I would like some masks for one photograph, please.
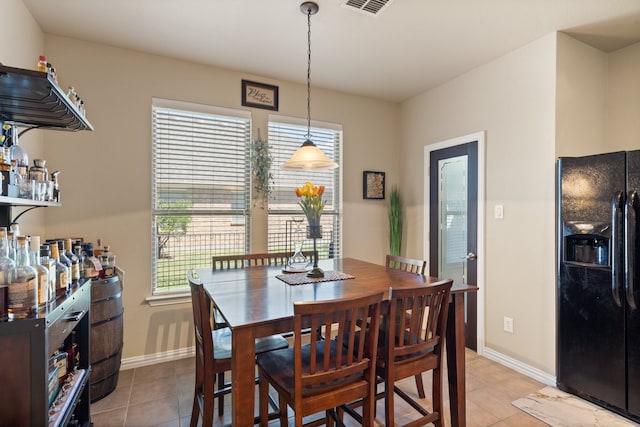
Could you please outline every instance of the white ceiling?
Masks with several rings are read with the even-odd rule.
[[[640,0],[394,0],[376,16],[369,16],[342,5],[345,0],[318,0],[320,11],[311,18],[312,56],[312,85],[392,101],[401,101],[448,80],[554,31],[564,31],[607,52],[640,41]],[[307,17],[299,10],[300,2],[286,0],[22,0],[45,33],[66,36],[265,76],[264,83],[270,78],[304,83],[306,79]]]

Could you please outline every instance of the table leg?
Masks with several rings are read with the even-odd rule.
[[[465,376],[465,339],[464,306],[464,293],[452,294],[452,303],[449,308],[446,338],[447,368],[448,374],[451,422],[452,427],[466,427],[466,399]]]
[[[232,426],[248,426],[253,425],[254,421],[255,389],[255,340],[252,328],[232,328],[232,410]]]

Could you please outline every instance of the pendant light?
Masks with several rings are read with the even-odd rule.
[[[310,123],[310,115],[311,83],[310,79],[311,67],[311,16],[317,13],[319,9],[318,5],[314,2],[303,2],[300,6],[301,12],[307,15],[308,29],[308,49],[307,72],[307,138],[301,146],[296,151],[288,161],[281,165],[281,169],[298,171],[301,170],[326,170],[338,168],[338,164],[330,160],[323,151],[318,148],[311,140]]]

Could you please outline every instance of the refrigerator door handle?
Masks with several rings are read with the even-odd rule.
[[[635,289],[634,279],[635,275],[634,268],[635,270],[636,249],[635,245],[636,237],[636,210],[638,202],[638,195],[636,191],[630,191],[625,207],[625,218],[626,222],[625,245],[626,252],[624,260],[625,268],[625,290],[627,302],[631,309],[635,310],[637,306],[634,293]]]
[[[621,248],[619,240],[619,232],[618,228],[623,225],[621,215],[623,196],[623,192],[616,192],[612,199],[611,212],[612,227],[611,232],[611,268],[612,294],[614,301],[617,306],[622,307],[620,295],[620,283],[618,267],[618,252]]]

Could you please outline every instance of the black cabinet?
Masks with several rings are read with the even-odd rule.
[[[91,282],[88,281],[67,296],[59,299],[44,312],[32,318],[0,322],[0,366],[4,367],[0,376],[0,426],[65,426],[73,417],[82,426],[90,426],[90,398],[89,379]],[[73,382],[65,386],[65,398],[61,393],[51,406],[57,409],[51,412],[51,420],[48,393],[49,358],[71,335],[73,331],[77,341],[79,357],[79,363]]]

